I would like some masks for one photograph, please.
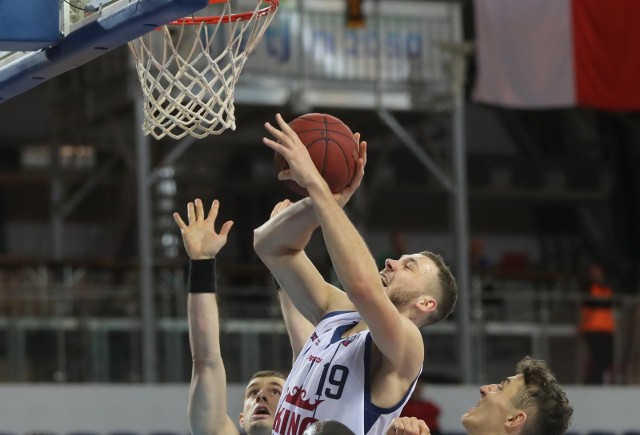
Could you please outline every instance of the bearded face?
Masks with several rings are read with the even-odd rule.
[[[414,254],[412,255],[406,255],[397,260],[388,259],[385,263],[385,268],[380,272],[381,282],[387,293],[392,303],[400,310],[413,303],[416,299],[422,295],[427,294],[433,280],[437,278],[437,269],[432,260],[425,256],[420,254]]]

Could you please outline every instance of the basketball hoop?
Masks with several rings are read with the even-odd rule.
[[[237,0],[210,0],[209,4],[215,4],[221,10],[218,14],[199,17],[186,17],[167,24],[129,43],[129,47],[135,59],[137,73],[143,90],[145,119],[142,127],[144,134],[160,139],[166,136],[177,139],[190,135],[196,138],[203,138],[209,135],[218,135],[228,129],[235,130],[234,99],[235,86],[244,64],[261,39],[277,11],[279,0],[256,0],[256,8],[251,12],[233,13],[230,4]]]

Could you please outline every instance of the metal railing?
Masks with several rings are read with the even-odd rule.
[[[94,265],[34,263],[0,267],[0,382],[138,382],[141,378],[141,330],[139,298],[135,265],[98,267]],[[525,354],[549,360],[563,383],[581,383],[586,358],[578,329],[579,309],[583,296],[575,290],[567,276],[559,275],[547,280],[541,289],[540,280],[524,273],[520,278],[501,281],[491,294],[476,294],[472,301],[473,354],[478,356],[478,382],[498,378]],[[286,370],[291,362],[289,343],[276,299],[264,268],[245,268],[241,271],[254,270],[258,283],[263,277],[266,285],[232,286],[233,268],[222,269],[220,274],[221,340],[230,382],[242,382],[256,370],[267,367]],[[160,382],[189,382],[191,367],[186,316],[186,299],[183,266],[177,265],[157,267],[154,297]],[[615,362],[610,382],[621,384],[640,384],[637,356],[640,330],[640,297],[616,295],[614,304],[618,327],[615,337]],[[457,329],[455,318],[426,327],[423,332],[427,351],[424,373],[430,377],[455,382],[456,341]]]

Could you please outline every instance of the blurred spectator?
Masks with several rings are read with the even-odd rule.
[[[613,290],[606,282],[603,267],[599,264],[593,263],[588,266],[586,279],[582,289],[585,294],[582,302],[580,331],[587,343],[589,358],[585,380],[585,384],[604,384],[604,373],[612,368],[613,361],[613,337],[615,326],[612,303]]]
[[[503,299],[495,294],[496,289],[490,273],[492,266],[491,262],[486,253],[486,244],[484,239],[476,236],[471,238],[469,242],[469,264],[471,271],[472,296],[482,305],[483,312],[482,316],[487,320],[493,320],[499,317],[503,309]]]
[[[416,384],[414,391],[411,397],[404,407],[401,413],[401,417],[415,417],[424,420],[430,430],[431,435],[440,435],[439,418],[441,411],[439,406],[433,402],[426,399],[422,396],[424,382],[420,379]]]
[[[491,267],[491,263],[489,259],[486,254],[486,244],[484,239],[480,237],[472,237],[469,243],[469,250],[470,266],[472,270],[477,272],[483,274]]]

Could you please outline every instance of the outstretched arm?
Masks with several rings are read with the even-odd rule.
[[[292,303],[286,292],[279,288],[278,291],[278,296],[283,316],[290,342],[292,351],[292,360],[295,361],[300,352],[301,352],[305,342],[311,335],[314,329],[314,325],[301,314]]]
[[[351,310],[356,309],[342,291],[327,283],[303,251],[319,223],[310,199],[306,198],[294,203],[286,199],[275,206],[270,219],[254,231],[254,247],[257,253],[286,291],[297,309],[308,319],[316,324],[326,312],[337,310]],[[360,140],[360,136],[357,132],[354,137],[359,143],[360,157],[357,164],[356,174],[351,184],[341,192],[335,195],[335,202],[343,207],[359,187],[363,177],[366,158],[366,142]],[[286,177],[290,170],[279,173],[279,177]]]
[[[292,302],[288,295],[282,288],[279,283],[272,274],[273,281],[277,291],[281,309],[292,349],[292,360],[295,362],[305,343],[312,333],[314,329],[315,325],[302,315]],[[272,218],[286,208],[286,204],[279,203],[273,209],[270,217]]]
[[[189,335],[193,363],[188,408],[188,418],[192,435],[235,435],[239,432],[227,412],[226,375],[220,350],[218,308],[215,292],[215,282],[211,282],[209,289],[205,280],[198,280],[198,288],[191,289],[188,298],[188,313]],[[176,211],[173,216],[181,231],[185,248],[190,260],[190,267],[194,265],[193,261],[205,261],[215,259],[218,252],[226,243],[228,234],[233,224],[232,220],[225,222],[217,234],[214,228],[220,202],[214,200],[206,218],[203,205],[200,199],[188,203],[188,226]]]
[[[276,117],[279,129],[267,123],[266,128],[277,140],[266,138],[262,139],[266,145],[283,155],[289,164],[290,171],[279,176],[292,179],[307,190],[316,215],[321,226],[324,239],[336,273],[348,296],[363,317],[370,329],[373,341],[401,377],[406,381],[413,380],[421,368],[424,355],[424,349],[421,335],[416,325],[399,313],[386,294],[375,261],[366,244],[333,195],[311,159],[305,147],[296,134],[278,113]]]

